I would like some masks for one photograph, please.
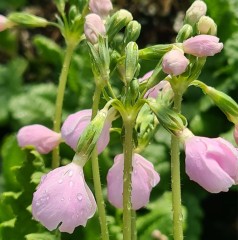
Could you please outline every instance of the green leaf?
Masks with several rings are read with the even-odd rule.
[[[39,35],[38,35],[34,37],[33,42],[35,46],[38,53],[42,59],[48,63],[52,64],[58,67],[61,66],[63,58],[63,51],[60,46],[50,39],[46,37]]]
[[[13,168],[21,165],[25,156],[24,152],[20,149],[17,143],[15,135],[11,135],[4,140],[2,147],[1,154],[3,165],[3,174],[5,182],[5,189],[18,190],[20,189],[20,186],[16,179],[16,177],[13,173]]]
[[[25,71],[27,67],[27,61],[22,58],[16,58],[10,62],[6,65],[0,65],[0,100],[1,104],[0,113],[0,124],[1,124],[5,123],[8,119],[9,115],[9,100],[16,94],[20,91],[22,83],[22,76]]]
[[[56,237],[56,236],[51,234],[47,232],[43,232],[45,233],[32,233],[25,236],[26,240],[37,240],[35,239],[40,240],[56,240],[61,238]]]
[[[22,93],[12,98],[10,102],[10,110],[14,119],[18,121],[22,125],[26,125],[34,123],[39,123],[49,125],[51,123],[55,109],[55,99],[57,90],[55,85],[48,83],[44,84],[32,85],[27,86],[24,93]]]

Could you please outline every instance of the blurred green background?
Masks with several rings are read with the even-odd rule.
[[[55,28],[48,28],[29,29],[17,28],[0,33],[0,186],[0,240],[30,239],[60,239],[56,233],[50,233],[31,218],[29,207],[36,184],[42,174],[50,164],[50,154],[42,157],[37,154],[22,152],[17,145],[15,136],[20,127],[25,125],[39,123],[51,128],[58,79],[64,52],[64,42],[60,34]],[[237,187],[232,187],[228,193],[209,194],[195,183],[190,181],[184,172],[184,162],[182,161],[182,193],[185,219],[185,235],[187,240],[238,240],[238,196]],[[224,49],[220,54],[208,59],[200,79],[210,85],[226,92],[238,102],[238,0],[206,0],[208,8],[207,15],[213,18],[218,26],[218,36],[224,44]],[[169,135],[159,128],[153,140],[143,154],[148,159],[154,164],[161,176],[161,183],[152,191],[151,202],[147,208],[138,211],[138,226],[139,240],[156,239],[156,230],[160,231],[171,240],[171,211],[169,145]],[[134,19],[140,22],[142,26],[142,33],[138,40],[139,48],[158,43],[170,43],[174,41],[177,31],[181,25],[185,11],[190,5],[191,1],[167,0],[120,0],[113,1],[115,9],[124,8],[132,12]],[[184,96],[183,114],[188,118],[190,128],[195,134],[211,137],[221,136],[235,144],[232,134],[233,126],[213,103],[201,93],[200,89],[190,88]],[[87,48],[82,43],[76,50],[71,67],[64,103],[63,120],[69,114],[85,108],[90,108],[92,103],[93,80]],[[0,13],[6,15],[13,11],[27,11],[51,20],[55,19],[56,9],[52,1],[44,0],[0,0]],[[110,145],[100,157],[102,181],[105,188],[105,179],[108,168],[112,165],[114,156],[122,151],[118,139],[118,133],[112,133]],[[61,239],[99,239],[99,231],[97,215],[88,222],[86,229],[79,227],[72,235],[62,234]],[[110,232],[113,240],[121,240],[121,220],[122,212],[115,209],[107,203]],[[60,151],[64,162],[69,161],[75,153],[63,143]],[[153,69],[156,63],[142,62],[141,74]],[[90,162],[86,167],[86,178],[93,189]]]

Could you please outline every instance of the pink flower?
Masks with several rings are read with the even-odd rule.
[[[153,187],[159,183],[160,179],[159,175],[154,169],[153,165],[139,154],[134,154],[132,165],[133,166],[132,179],[132,208],[135,210],[139,209],[146,205],[149,201],[150,193]],[[115,157],[113,166],[109,171],[107,176],[108,198],[109,202],[114,206],[118,208],[123,208],[123,180],[124,158],[124,154],[120,154]]]
[[[148,72],[144,75],[144,76],[138,79],[140,83],[145,81],[149,79],[152,75],[153,74],[153,70],[152,70]]]
[[[41,125],[35,124],[36,125],[32,125],[26,126],[20,129],[17,135],[17,138],[19,146],[22,147],[32,146],[36,148],[36,149],[39,153],[46,154],[53,150],[56,146],[58,146],[61,140],[61,135],[51,130],[46,127]]]
[[[7,24],[8,20],[5,16],[1,15],[0,16],[0,32],[5,30],[7,28]]]
[[[85,129],[89,124],[91,120],[92,111],[93,110],[89,109],[87,110],[83,110],[70,115],[67,118],[64,122],[62,127],[61,130],[62,137],[69,146],[76,151],[78,141],[81,135]],[[98,140],[97,145],[98,153],[100,153],[105,149],[109,142],[110,136],[110,132],[111,122],[110,120],[106,120],[104,127],[100,136]]]
[[[90,0],[89,3],[89,7],[91,11],[92,12],[98,15],[102,18],[104,18],[108,16],[110,12],[113,8],[112,4],[110,0]]]
[[[32,205],[32,213],[34,218],[39,221],[50,231],[59,227],[60,232],[65,232],[72,233],[76,227],[80,225],[85,226],[87,222],[87,220],[93,216],[96,210],[96,203],[92,193],[85,181],[82,167],[73,162],[65,166],[57,168],[42,177],[41,182],[37,188],[36,192],[34,193]]]
[[[163,92],[167,92],[171,90],[171,86],[169,82],[165,80],[160,81],[157,85],[156,85],[147,91],[145,95],[144,96],[145,98],[149,98],[148,97],[156,99],[158,97],[159,93]]]
[[[183,42],[183,49],[185,53],[191,54],[198,57],[202,57],[213,56],[221,51],[223,47],[223,43],[219,43],[219,38],[215,37],[217,36],[205,35],[198,35],[194,37],[192,37]]]
[[[176,76],[181,74],[184,73],[189,63],[189,61],[184,55],[182,51],[178,50],[171,50],[164,55],[162,63],[162,68],[165,73],[170,74]]]
[[[105,35],[106,31],[104,24],[102,20],[99,15],[92,13],[90,14],[89,14],[85,17],[84,32],[86,37],[92,44],[96,44],[98,41],[99,34],[100,35]]]
[[[222,191],[226,192],[230,187],[238,182],[238,151],[234,148],[232,144],[221,138],[210,138],[193,136],[185,139],[185,149],[186,157],[185,161],[186,165],[186,172],[190,178],[192,180],[196,182],[201,186],[208,191],[212,193],[217,193]]]
[[[238,124],[235,125],[234,134],[233,132],[234,138],[235,139],[237,146],[238,144]]]

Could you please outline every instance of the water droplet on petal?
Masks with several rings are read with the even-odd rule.
[[[63,179],[59,179],[58,182],[60,185],[63,181]]]
[[[68,176],[71,177],[72,177],[73,173],[73,171],[71,169],[68,173]]]
[[[64,198],[62,196],[61,201],[64,201]]]
[[[78,193],[77,195],[77,199],[80,201],[82,201],[83,197],[81,193]]]
[[[69,184],[70,187],[73,187],[74,184],[73,181],[70,181]]]

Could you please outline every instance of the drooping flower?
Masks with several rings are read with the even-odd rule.
[[[189,63],[189,61],[184,55],[182,51],[175,49],[173,49],[165,54],[162,61],[162,68],[165,73],[176,76],[182,74],[186,69]]]
[[[132,177],[132,195],[131,199],[132,203],[132,209],[136,210],[141,208],[146,205],[149,201],[150,193],[153,187],[159,183],[160,179],[159,174],[155,170],[152,163],[151,163],[140,155],[138,154],[134,154],[132,164],[133,168]],[[123,180],[124,158],[124,154],[120,154],[115,157],[113,165],[109,171],[107,176],[108,198],[109,202],[114,206],[118,208],[123,208]]]
[[[33,217],[43,225],[50,231],[56,229],[59,225],[59,230],[62,232],[72,233],[76,227],[80,225],[85,226],[87,222],[87,220],[93,216],[96,210],[96,203],[92,193],[85,181],[82,167],[73,162],[65,166],[57,168],[42,177],[41,182],[37,188],[36,192],[34,193],[32,205],[32,211]]]
[[[186,157],[185,161],[186,167],[186,172],[190,178],[192,180],[196,182],[201,186],[208,191],[212,193],[225,192],[233,185],[238,183],[238,152],[236,148],[229,142],[222,138],[211,138],[194,136],[190,136],[185,139],[185,149]]]
[[[98,15],[102,18],[104,18],[108,16],[110,12],[113,8],[112,4],[110,0],[90,0],[89,3],[89,7],[91,11],[92,12]]]
[[[86,37],[92,44],[96,44],[98,41],[99,34],[100,35],[105,35],[106,31],[104,24],[102,20],[99,15],[92,13],[90,14],[89,14],[85,17],[84,32]]]
[[[223,47],[223,43],[219,43],[219,38],[215,37],[217,36],[205,35],[198,35],[194,37],[192,37],[183,42],[183,49],[185,53],[191,54],[198,57],[202,57],[213,56],[221,51]]]
[[[61,140],[61,136],[60,134],[55,132],[44,126],[37,124],[33,124],[35,125],[29,125],[24,127],[20,129],[17,135],[17,138],[19,146],[22,147],[32,146],[36,148],[36,149],[39,153],[46,154],[53,150],[59,144]]]
[[[69,115],[62,125],[61,131],[62,137],[68,145],[76,151],[77,149],[77,144],[79,139],[81,135],[85,129],[89,124],[91,119],[92,112],[91,108],[86,110],[82,110],[73,114]],[[98,153],[100,153],[105,149],[109,142],[110,136],[111,121],[109,117],[108,119],[105,123],[101,134],[98,140],[97,145]]]

